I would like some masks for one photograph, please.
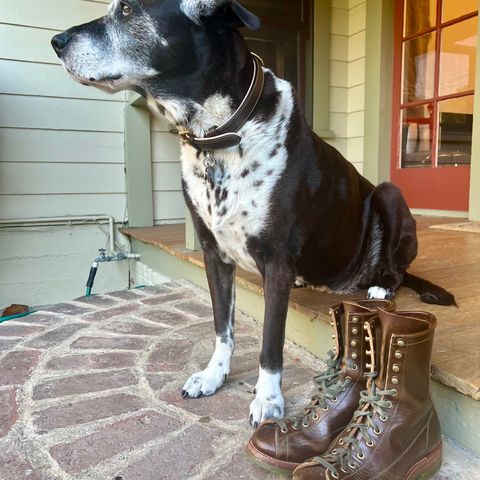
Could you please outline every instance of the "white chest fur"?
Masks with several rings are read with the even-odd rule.
[[[237,264],[244,269],[257,272],[257,267],[247,248],[248,238],[260,235],[268,226],[268,218],[273,190],[287,164],[286,136],[293,106],[291,86],[285,82],[277,79],[277,88],[280,92],[280,98],[275,112],[268,121],[248,121],[239,132],[242,136],[240,147],[213,152],[216,162],[213,182],[204,179],[205,168],[204,163],[205,153],[198,155],[196,150],[187,144],[182,147],[182,172],[188,193],[195,208],[205,224],[215,237],[224,261]]]

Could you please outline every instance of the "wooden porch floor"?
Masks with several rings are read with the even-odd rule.
[[[480,400],[480,238],[480,234],[432,229],[430,225],[440,225],[459,221],[446,218],[417,217],[419,244],[419,255],[409,271],[441,285],[454,293],[459,308],[432,306],[421,303],[415,293],[405,288],[400,289],[395,299],[399,310],[426,310],[436,314],[438,321],[438,325],[433,354],[433,378],[475,399]],[[124,233],[147,244],[159,247],[179,258],[204,268],[202,252],[193,252],[185,248],[185,225],[170,225],[150,228],[123,229]],[[327,313],[331,305],[347,298],[358,298],[367,292],[362,292],[349,296],[337,296],[308,289],[292,290],[290,302],[291,307],[311,317],[330,322]],[[262,294],[262,284],[260,276],[238,269],[237,274],[237,284]]]

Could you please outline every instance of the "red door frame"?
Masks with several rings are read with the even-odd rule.
[[[391,181],[400,187],[408,203],[411,208],[439,210],[469,211],[470,166],[453,166],[435,167],[437,159],[438,127],[434,128],[432,142],[435,147],[431,167],[409,168],[401,168],[401,147],[400,124],[402,83],[402,68],[403,42],[420,34],[431,32],[437,32],[436,39],[435,85],[434,100],[413,102],[408,106],[434,104],[432,119],[438,126],[438,100],[460,97],[473,92],[469,92],[439,97],[438,92],[440,69],[439,57],[441,46],[441,38],[440,31],[445,27],[476,16],[478,12],[461,17],[441,25],[442,11],[442,2],[437,0],[437,17],[436,26],[403,38],[404,16],[404,0],[396,0],[395,10],[394,73],[392,117]]]

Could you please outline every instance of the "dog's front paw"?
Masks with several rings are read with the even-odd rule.
[[[284,405],[285,403],[282,395],[280,393],[280,397],[275,399],[270,400],[266,399],[259,398],[258,395],[250,405],[250,423],[255,429],[262,422],[271,418],[283,418],[284,414]]]
[[[260,423],[273,417],[280,418],[284,417],[284,410],[285,402],[281,390],[281,373],[272,373],[260,368],[259,377],[255,389],[256,396],[250,406],[250,424],[256,428]]]
[[[212,395],[221,387],[228,373],[219,368],[215,370],[208,368],[200,372],[193,374],[185,384],[182,390],[182,398],[199,398]]]

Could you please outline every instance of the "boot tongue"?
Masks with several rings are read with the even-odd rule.
[[[359,314],[372,313],[372,309],[362,305],[363,301],[343,301],[343,314],[340,318],[339,311],[340,304],[331,308],[332,319],[336,334],[336,359],[341,358],[343,362],[346,352],[345,346],[348,339],[348,333],[349,319],[351,315]]]
[[[376,315],[376,311],[377,305],[375,305],[369,300],[361,300],[357,301],[343,301],[344,311],[344,315],[341,324],[343,343],[345,346],[342,362],[345,367],[346,358],[349,356],[350,346],[349,319],[356,315],[362,315],[362,320],[358,320],[358,328],[362,336],[363,334],[363,321]],[[369,313],[368,317],[364,315]],[[383,303],[382,306],[386,306]]]

